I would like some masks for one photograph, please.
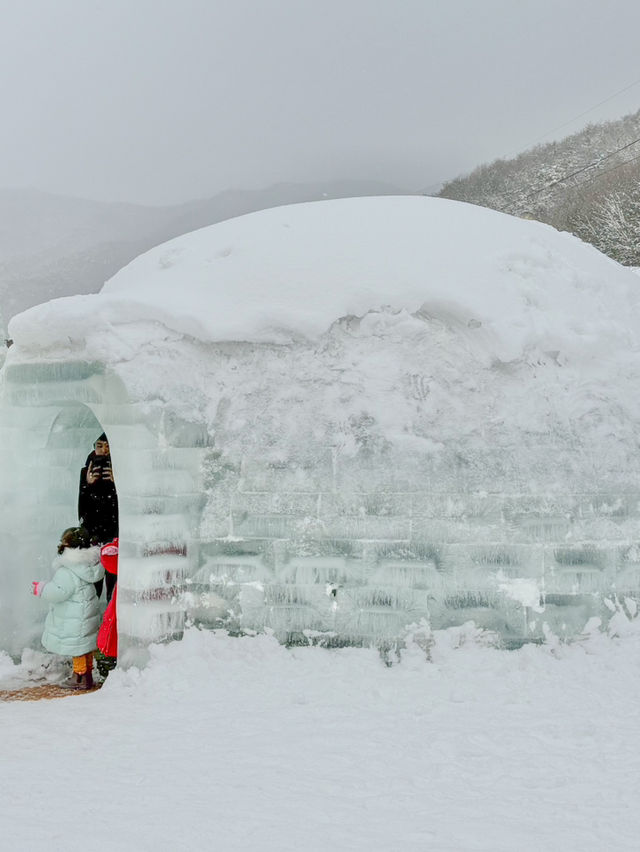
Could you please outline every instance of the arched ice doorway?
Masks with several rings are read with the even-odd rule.
[[[184,582],[192,574],[198,558],[197,536],[202,503],[201,464],[205,441],[195,440],[191,426],[166,417],[164,400],[133,401],[122,380],[99,363],[79,361],[4,364],[0,381],[0,649],[18,657],[24,648],[39,648],[44,609],[30,594],[32,579],[48,579],[60,531],[77,522],[77,497],[80,470],[95,440],[104,430],[109,438],[119,499],[120,541],[118,615],[120,664],[144,661],[148,643],[181,637],[185,618]]]
[[[77,502],[80,470],[96,439],[104,429],[91,408],[81,402],[5,410],[0,430],[0,461],[2,472],[0,487],[0,509],[3,546],[2,569],[0,573],[0,647],[17,656],[26,647],[38,647],[45,611],[29,594],[30,580],[50,578],[50,564],[56,554],[56,545],[62,530],[77,523]]]

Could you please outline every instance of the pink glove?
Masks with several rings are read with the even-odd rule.
[[[33,586],[32,593],[36,596],[40,596],[45,583],[41,581],[32,581],[32,588]]]

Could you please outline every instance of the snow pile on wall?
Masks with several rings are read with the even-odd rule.
[[[376,472],[393,470],[398,491],[418,475],[429,490],[552,493],[568,489],[609,491],[613,503],[622,485],[634,482],[640,330],[637,276],[572,236],[543,225],[457,202],[420,197],[341,200],[295,205],[243,216],[175,239],[139,257],[107,283],[100,294],[53,300],[12,319],[10,361],[79,359],[104,361],[121,377],[133,398],[162,408],[163,425],[175,420],[205,424],[211,440],[246,482],[264,464],[314,470],[308,491],[390,486],[375,479]],[[357,458],[357,467],[342,486],[336,480],[336,457]]]
[[[106,283],[100,294],[59,299],[34,308],[11,320],[10,334],[20,346],[37,351],[86,344],[89,355],[115,361],[126,356],[127,348],[118,346],[122,334],[134,346],[125,329],[132,323],[142,323],[137,342],[154,337],[154,323],[201,341],[289,342],[304,337],[318,338],[340,316],[361,315],[385,305],[411,313],[419,311],[463,328],[483,328],[481,348],[487,357],[511,362],[533,348],[585,355],[629,342],[627,323],[638,319],[633,276],[629,272],[580,241],[547,226],[460,203],[424,197],[391,197],[342,200],[286,206],[233,219],[172,240],[142,255]]]
[[[637,276],[572,236],[543,225],[461,203],[422,197],[385,197],[299,204],[239,217],[175,239],[139,257],[107,283],[100,294],[59,299],[36,307],[12,319],[9,363],[69,360],[107,363],[123,381],[133,399],[162,407],[162,419],[205,424],[216,444],[238,463],[255,449],[264,462],[282,464],[293,457],[311,464],[331,448],[349,454],[392,446],[406,451],[442,455],[443,447],[462,455],[495,452],[493,471],[478,473],[478,488],[493,489],[505,482],[536,480],[539,467],[562,485],[567,471],[549,467],[548,442],[569,450],[590,441],[578,464],[583,488],[599,468],[622,469],[635,446],[640,329]]]

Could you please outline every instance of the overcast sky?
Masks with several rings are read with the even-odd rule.
[[[404,189],[423,189],[494,159],[581,128],[586,122],[616,118],[640,108],[640,2],[634,0],[407,0],[0,0],[0,95],[1,99],[0,186],[25,186],[89,198],[163,204],[207,196],[228,188],[260,188],[275,182],[359,178],[387,181]],[[548,132],[589,110],[587,114],[545,137]]]

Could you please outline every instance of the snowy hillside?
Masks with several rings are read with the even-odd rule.
[[[469,202],[516,215],[523,215],[568,231],[596,246],[602,252],[626,265],[640,263],[640,246],[638,240],[638,180],[640,172],[636,147],[640,132],[640,110],[617,120],[589,125],[582,130],[561,140],[535,146],[511,159],[500,159],[492,163],[479,166],[468,175],[446,182],[439,194],[443,197]]]

